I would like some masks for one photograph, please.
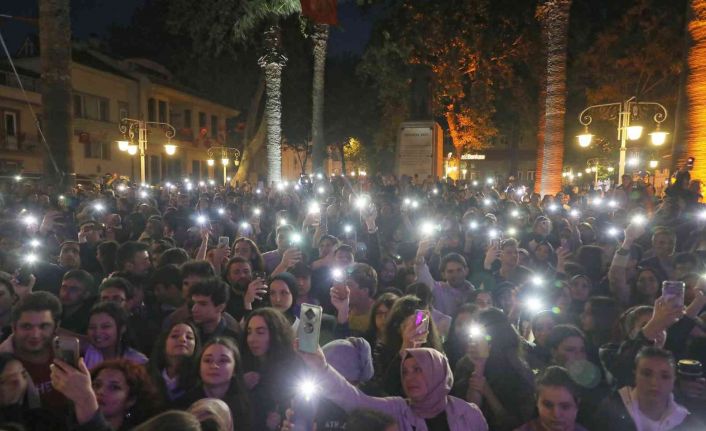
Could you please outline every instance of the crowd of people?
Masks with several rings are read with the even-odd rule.
[[[515,182],[434,180],[384,175],[357,177],[315,175],[271,185],[242,183],[224,186],[189,179],[152,186],[110,179],[99,185],[78,186],[62,195],[51,186],[22,181],[0,185],[0,430],[45,430],[394,431],[584,431],[706,430],[706,277],[706,209],[688,171],[678,171],[661,197],[626,174],[618,187],[607,191],[569,188],[555,195],[542,196]],[[312,305],[321,307],[318,347],[301,344],[314,336]]]

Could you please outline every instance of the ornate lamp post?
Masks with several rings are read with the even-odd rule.
[[[580,146],[585,148],[591,144],[593,135],[589,133],[588,127],[593,121],[590,111],[596,109],[602,109],[618,110],[617,114],[618,124],[617,128],[620,141],[619,175],[621,178],[625,171],[626,160],[627,140],[637,140],[642,136],[643,128],[640,124],[631,124],[632,117],[637,115],[642,107],[653,107],[656,112],[652,118],[656,124],[656,130],[650,133],[652,145],[660,146],[665,143],[668,133],[660,130],[660,126],[666,119],[668,114],[667,110],[662,104],[655,102],[647,102],[637,101],[635,97],[632,97],[624,102],[619,102],[594,105],[588,107],[579,114],[579,121],[584,127],[586,131],[582,134],[577,136]]]
[[[165,151],[167,155],[174,155],[176,151],[176,145],[171,144],[171,140],[176,134],[175,128],[171,124],[162,122],[153,122],[127,118],[123,118],[120,123],[119,128],[120,132],[128,137],[128,140],[123,140],[117,141],[119,150],[127,153],[131,156],[139,153],[140,159],[140,175],[141,183],[144,184],[146,180],[146,155],[148,143],[147,135],[148,131],[147,126],[162,126],[166,128],[165,135],[168,141],[164,146]],[[134,144],[135,139],[137,139],[137,144]]]
[[[227,171],[232,159],[234,166],[239,166],[241,154],[239,150],[235,148],[219,146],[211,147],[207,151],[209,159],[207,161],[208,166],[215,166],[217,161],[219,159],[223,169],[223,182],[225,186],[227,183]]]

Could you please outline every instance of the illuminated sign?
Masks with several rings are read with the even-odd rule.
[[[483,154],[462,154],[461,156],[461,160],[485,160],[486,156]]]

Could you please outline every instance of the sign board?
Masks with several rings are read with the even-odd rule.
[[[485,160],[486,156],[483,154],[462,154],[461,156],[461,160]]]
[[[436,122],[406,122],[401,124],[398,134],[398,139],[396,155],[396,172],[398,176],[406,175],[412,177],[416,174],[420,179],[424,179],[428,176],[437,177],[442,175],[442,132],[440,127]]]

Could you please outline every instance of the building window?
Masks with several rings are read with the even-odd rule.
[[[212,114],[211,119],[211,137],[213,138],[217,138],[218,136],[218,117]]]
[[[199,128],[202,128],[206,127],[207,117],[205,113],[201,112],[199,112]]]
[[[125,118],[129,118],[129,106],[128,102],[118,101],[118,108],[119,114],[118,121],[120,121]]]
[[[193,160],[192,163],[192,176],[195,178],[201,179],[201,174],[200,170],[201,162],[197,160]]]
[[[159,122],[166,122],[167,120],[168,112],[167,114],[168,106],[166,101],[159,100],[158,104],[159,108]]]
[[[18,142],[17,135],[18,137],[17,123],[17,113],[12,111],[4,111],[3,115],[4,119],[3,123],[4,129],[3,131],[4,135],[4,148],[13,150],[18,149]]]
[[[529,170],[531,171],[527,171],[527,180],[530,181],[534,181],[535,179],[535,171]]]
[[[156,101],[153,97],[148,100],[148,121],[156,121],[157,116],[156,109]]]
[[[88,141],[84,143],[84,157],[87,159],[92,159],[111,160],[110,142],[104,142]]]
[[[522,181],[523,179],[523,171],[517,171],[517,179],[518,181]]]
[[[103,121],[109,121],[110,117],[109,111],[109,99],[97,96],[85,94],[73,94],[73,109],[75,117]]]
[[[184,112],[184,128],[191,128],[192,126],[192,111],[189,109],[185,109]]]

